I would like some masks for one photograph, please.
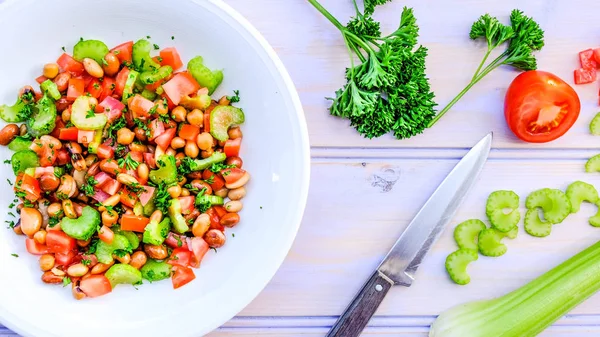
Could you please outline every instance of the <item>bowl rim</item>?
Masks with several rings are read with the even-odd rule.
[[[298,124],[301,153],[299,157],[302,158],[301,177],[301,189],[295,192],[299,195],[293,223],[289,224],[290,228],[285,237],[281,237],[282,243],[282,250],[278,252],[277,258],[272,261],[273,268],[266,269],[260,280],[261,286],[256,288],[253,292],[249,293],[248,299],[241,307],[236,309],[234,315],[223,315],[214,318],[219,327],[234,317],[257,297],[264,289],[272,279],[280,268],[292,247],[302,221],[307,202],[310,182],[310,173],[311,165],[310,146],[308,128],[305,115],[298,92],[285,66],[273,48],[259,31],[243,16],[236,10],[222,0],[187,0],[201,7],[201,2],[208,2],[216,7],[239,24],[259,45],[275,68],[283,83],[295,112],[293,119]],[[0,307],[0,323],[14,332],[26,336],[31,336],[42,331],[28,324],[28,322],[5,311]],[[0,0],[0,11],[4,10],[22,1],[16,0]],[[191,331],[181,337],[190,336],[196,336],[199,331]]]

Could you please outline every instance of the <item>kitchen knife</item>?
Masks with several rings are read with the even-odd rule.
[[[393,285],[411,286],[417,270],[426,254],[441,234],[446,224],[450,221],[469,190],[476,180],[486,161],[490,151],[492,140],[491,132],[481,140],[467,153],[442,182],[410,223],[379,266],[329,332],[326,337],[354,337],[359,336]]]

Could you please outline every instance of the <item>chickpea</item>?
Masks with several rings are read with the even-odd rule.
[[[99,263],[94,266],[91,270],[91,274],[93,274],[94,275],[103,273],[109,269],[115,263],[114,261],[108,264],[100,263]]]
[[[13,227],[13,232],[17,235],[23,235],[24,233],[22,231],[20,224],[20,219],[15,227]]]
[[[84,58],[82,62],[85,70],[89,75],[96,78],[100,78],[104,76],[104,71],[100,65],[94,59],[88,58]]]
[[[147,140],[147,138],[146,131],[143,129],[139,127],[136,127],[134,130],[135,138],[143,142]]]
[[[65,216],[67,216],[69,218],[73,219],[77,218],[77,214],[76,214],[74,206],[71,200],[67,199],[66,199],[62,201],[62,206]]]
[[[187,120],[189,124],[199,127],[202,127],[204,122],[204,115],[202,111],[198,109],[194,109],[189,113],[187,115]]]
[[[218,248],[222,247],[225,243],[226,239],[224,233],[219,230],[215,229],[211,229],[205,233],[204,239],[208,244],[211,248]]]
[[[102,67],[104,72],[107,76],[114,76],[118,72],[120,67],[120,63],[118,57],[112,52],[110,52],[104,56],[104,60],[105,62]]]
[[[53,174],[52,174],[47,173],[42,175],[39,179],[40,187],[42,191],[53,191],[57,189],[60,183],[60,179]]]
[[[196,158],[197,157],[199,153],[199,149],[196,143],[192,141],[187,141],[185,146],[185,150],[184,151],[187,156],[192,158]]]
[[[61,203],[53,203],[48,206],[48,213],[50,217],[56,217],[60,215],[62,210],[62,206]]]
[[[211,223],[210,216],[207,214],[202,214],[196,218],[192,227],[192,234],[196,237],[203,237],[210,228]]]
[[[250,174],[247,172],[245,172],[243,176],[239,179],[236,181],[229,184],[225,184],[228,189],[235,189],[243,186],[247,184],[250,178]]]
[[[201,151],[201,157],[204,159],[210,157],[214,154],[214,150],[211,148],[207,149],[209,150]]]
[[[190,191],[186,188],[182,188],[182,190],[180,196],[183,197],[190,196]]]
[[[137,174],[139,179],[143,181],[147,181],[149,176],[149,168],[147,164],[145,163],[140,163],[137,168]]]
[[[229,138],[232,139],[242,138],[242,132],[240,128],[241,127],[233,127],[228,130],[228,132]]]
[[[63,280],[64,276],[62,276],[54,275],[51,271],[47,271],[43,273],[41,278],[44,283],[53,284],[58,284],[63,282]]]
[[[205,151],[211,148],[213,144],[213,137],[208,132],[204,132],[200,134],[196,137],[196,142],[200,150]]]
[[[214,194],[219,197],[224,198],[228,195],[229,190],[226,188],[222,188],[220,189],[215,191]]]
[[[0,130],[0,145],[4,145],[5,146],[9,144],[16,136],[20,134],[20,129],[18,125],[14,124],[9,124]]]
[[[115,175],[116,173],[121,171],[121,169],[118,165],[117,161],[113,159],[105,159],[101,161],[99,166],[102,171],[111,175]]]
[[[157,223],[163,220],[163,215],[162,211],[158,210],[155,210],[151,215],[149,219],[149,222],[153,222]]]
[[[129,146],[129,147],[131,151],[135,151],[144,153],[147,152],[147,146],[143,144],[133,143],[132,142]]]
[[[112,211],[104,210],[101,215],[102,223],[105,226],[110,227],[117,223],[119,217],[117,212],[116,211]]]
[[[246,191],[245,187],[238,187],[240,188],[230,190],[228,193],[227,197],[231,200],[238,201],[236,200],[241,200],[246,195]]]
[[[38,232],[42,225],[42,215],[37,209],[28,207],[24,207],[21,211],[21,215],[20,224],[21,229],[24,234],[33,239],[34,234]]]
[[[147,256],[145,252],[141,251],[136,251],[131,256],[131,260],[129,264],[131,266],[137,269],[139,269],[143,266],[144,266],[147,261]]]
[[[41,254],[39,261],[40,269],[43,271],[49,271],[54,267],[55,263],[55,258],[53,255],[49,254],[43,254],[42,256]]]
[[[171,142],[171,147],[174,149],[178,149],[183,148],[186,144],[186,140],[183,139],[179,137],[174,137]]]
[[[46,244],[46,238],[47,232],[44,230],[40,230],[33,235],[33,239],[39,244],[44,245]]]
[[[150,258],[158,260],[162,260],[166,259],[168,255],[168,251],[164,245],[153,245],[145,244],[144,247],[144,251]]]
[[[177,185],[170,187],[167,190],[167,191],[172,198],[178,198],[181,194],[182,189],[181,186]]]
[[[176,162],[176,166],[179,167],[179,164],[180,166],[182,160],[186,157],[185,153],[182,152],[178,152],[175,156]]]
[[[164,104],[163,100],[159,98],[154,101],[156,108],[157,106],[156,111],[159,115],[163,115],[168,114],[168,105]]]
[[[92,239],[87,239],[89,240],[77,240],[76,242],[79,247],[86,247],[90,244],[91,240]]]
[[[173,156],[175,156],[177,152],[176,151],[176,150],[170,147],[165,151],[165,154]]]
[[[243,162],[241,158],[236,156],[231,156],[233,157],[228,157],[225,162],[228,165],[233,165],[237,167],[238,168],[242,168]]]
[[[227,211],[232,213],[236,213],[242,210],[243,206],[242,202],[238,200],[239,201],[230,201],[226,203],[225,204],[224,206]]]
[[[129,264],[131,260],[131,257],[129,253],[127,253],[122,256],[116,256],[116,258],[120,263],[125,264]]]
[[[61,183],[57,191],[57,196],[65,196],[70,198],[71,197],[75,196],[77,192],[78,192],[76,183],[73,177],[69,175],[64,175],[60,178],[61,182]]]
[[[122,128],[117,131],[117,142],[122,145],[128,145],[132,143],[136,134],[127,128]]]
[[[49,64],[45,64],[43,68],[43,76],[49,79],[53,79],[58,75],[59,71],[59,66],[55,63],[47,63]]]
[[[27,134],[28,130],[27,126],[25,125],[27,124],[21,124],[19,128],[19,135],[21,136],[25,136]]]
[[[71,78],[71,74],[67,72],[65,72],[57,75],[52,81],[56,84],[59,91],[62,92],[66,91],[68,87],[68,83]]]
[[[71,277],[81,277],[88,273],[89,269],[88,267],[81,263],[77,263],[70,266],[67,270],[67,274]]]
[[[181,106],[177,106],[171,111],[171,115],[174,121],[179,122],[183,122],[186,120],[187,112],[185,108]]]

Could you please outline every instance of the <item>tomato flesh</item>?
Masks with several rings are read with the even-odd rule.
[[[577,93],[564,81],[551,73],[540,71],[528,71],[517,76],[508,89],[505,101],[505,117],[510,130],[519,138],[528,142],[540,143],[552,141],[565,134],[573,125],[579,116],[580,108],[580,102]]]
[[[109,293],[113,290],[109,280],[103,275],[93,275],[80,281],[80,288],[89,298],[98,297]]]
[[[575,84],[587,84],[596,81],[597,76],[597,72],[595,69],[587,68],[589,69],[583,68],[579,68],[581,69],[576,69],[574,72],[574,80]]]
[[[50,253],[56,253],[65,254],[77,248],[76,240],[72,238],[62,231],[58,230],[49,230],[46,235],[46,245]]]
[[[593,49],[589,49],[583,51],[579,53],[579,57],[581,66],[584,69],[591,69],[596,70],[597,66],[597,64],[594,55],[594,51]]]
[[[174,273],[172,277],[173,289],[177,289],[181,287],[195,279],[195,275],[192,269],[188,267],[184,267],[176,266],[173,268],[174,272]]]

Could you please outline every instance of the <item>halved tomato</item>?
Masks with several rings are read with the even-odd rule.
[[[112,287],[109,280],[103,275],[93,275],[80,281],[80,288],[87,296],[91,298],[101,296],[111,292],[112,291]]]
[[[571,86],[558,77],[550,73],[542,71],[527,71],[517,76],[508,89],[506,94],[504,111],[507,123],[513,133],[521,139],[527,142],[542,143],[554,140],[566,133],[574,124],[580,114],[580,101],[578,96]]]
[[[188,267],[184,267],[177,266],[173,267],[174,273],[172,277],[173,288],[176,289],[181,287],[195,279],[195,275],[192,269]]]

